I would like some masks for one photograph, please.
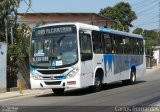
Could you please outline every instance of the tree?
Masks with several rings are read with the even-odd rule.
[[[131,22],[137,18],[136,14],[133,10],[132,12],[132,9],[129,3],[119,2],[121,3],[119,3],[112,7],[107,7],[103,9],[100,10],[99,14],[101,15],[112,19],[116,21],[115,22],[112,27],[112,28],[123,31],[129,32],[129,27],[133,26],[131,24]]]
[[[17,21],[17,9],[21,0],[1,0],[0,5],[0,41],[6,41],[7,45],[8,45],[7,64],[8,71],[7,72],[7,82],[9,83],[10,80],[9,79],[13,80],[13,77],[14,79],[17,73],[15,72],[18,71],[23,68],[21,66],[23,65],[18,65],[19,60],[23,60],[24,63],[26,61],[24,60],[28,60],[29,50],[29,34],[28,34],[30,30],[26,25],[22,24],[18,24]],[[31,4],[31,0],[27,0],[29,1],[29,8]],[[9,86],[7,85],[7,87],[11,87]],[[27,10],[28,12],[28,9]]]
[[[8,24],[10,25],[9,27],[12,26],[14,31],[12,32],[14,33],[17,20],[17,8],[19,7],[19,3],[23,0],[1,0],[0,5],[0,41],[4,41],[6,40],[5,36],[6,38],[5,33],[7,29],[8,31]],[[26,12],[28,11],[31,5],[31,0],[28,0],[29,4],[28,2],[28,8]],[[10,24],[10,18],[12,22]],[[27,3],[26,0],[25,2]]]
[[[160,45],[160,31],[150,30],[144,30],[141,28],[136,28],[133,32],[133,33],[138,34],[144,35],[143,36],[145,40],[145,47],[147,51],[147,49],[151,50],[153,46]],[[150,53],[146,52],[147,55],[150,55]]]
[[[2,0],[0,4],[0,41],[5,41],[5,24],[7,20],[9,14],[10,16],[11,14],[14,15],[16,15],[18,6],[20,2],[20,0]]]
[[[135,34],[142,34],[143,33],[143,29],[141,28],[137,28],[132,32]]]

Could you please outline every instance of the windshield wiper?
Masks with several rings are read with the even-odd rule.
[[[58,45],[64,38],[65,37],[67,36],[64,35],[57,41]]]

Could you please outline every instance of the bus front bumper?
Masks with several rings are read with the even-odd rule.
[[[40,88],[80,88],[80,87],[78,82],[80,82],[75,79],[71,79],[57,80],[36,80],[32,78],[30,78],[31,88],[31,89]]]

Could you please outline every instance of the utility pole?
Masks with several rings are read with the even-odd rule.
[[[4,20],[5,24],[5,30],[6,42],[8,46],[8,23],[7,18]]]
[[[158,33],[158,41],[160,37],[160,0],[159,3],[159,20]],[[160,48],[159,50],[159,60],[160,58]],[[158,63],[160,64],[160,60]]]
[[[160,1],[159,4],[159,24],[158,28],[160,31]]]
[[[11,25],[11,44],[13,44],[13,38],[14,40],[13,33],[13,27]]]

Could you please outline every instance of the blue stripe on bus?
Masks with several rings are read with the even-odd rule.
[[[142,64],[143,64],[143,56],[139,55],[140,56],[136,55],[115,55],[114,58],[114,74],[127,70],[131,69],[131,67],[135,66],[136,67]]]
[[[103,32],[110,32],[110,29],[102,27],[99,27],[99,30]]]
[[[66,78],[65,76],[61,78],[54,78],[54,80],[62,80]]]
[[[40,28],[40,26],[38,25],[34,26],[32,29],[34,30],[38,28]]]
[[[129,55],[131,56],[127,55],[120,55],[116,54],[118,55],[112,54],[104,54],[103,56],[104,60],[104,64],[105,76],[107,76],[107,73],[110,72],[114,72],[114,74],[119,73],[123,71],[131,69],[134,65],[136,67],[138,66],[142,64],[143,64],[143,56],[141,55],[138,56],[134,55]],[[114,70],[112,67],[112,62],[113,64]]]
[[[112,54],[104,54],[104,62],[105,72],[105,76],[107,76],[107,66],[108,64],[109,70],[113,71],[112,70],[112,69],[113,55]]]
[[[30,71],[35,71],[36,69],[30,66]]]

